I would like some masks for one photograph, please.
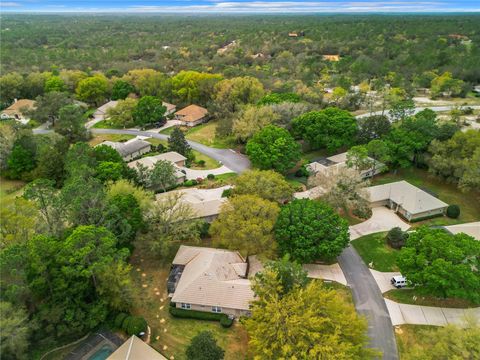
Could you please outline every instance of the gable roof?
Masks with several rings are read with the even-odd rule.
[[[167,360],[167,358],[162,355],[155,350],[143,341],[134,335],[129,339],[107,358],[107,360]]]
[[[476,221],[478,222],[475,222],[460,224],[445,226],[445,227],[449,232],[453,234],[464,233],[470,236],[471,236],[477,240],[480,240],[480,221]]]
[[[119,142],[105,141],[96,146],[102,145],[106,145],[111,147],[115,149],[123,157],[130,155],[140,150],[151,147],[150,143],[146,141],[138,139],[132,139],[126,142]]]
[[[335,168],[339,168],[346,167],[347,157],[347,152],[343,152],[326,158],[322,158],[312,162],[308,166],[313,172],[317,172],[326,171],[329,167]],[[368,157],[371,162],[375,164],[375,169],[380,169],[384,167],[384,164],[372,158]],[[368,169],[362,170],[360,173],[363,175],[367,173],[373,169],[373,165]]]
[[[375,202],[389,199],[400,205],[404,209],[410,213],[415,214],[446,207],[449,205],[444,202],[406,181],[399,181],[391,183],[369,187],[365,189],[369,197],[369,202]]]
[[[25,99],[21,99],[16,101],[11,105],[7,108],[2,111],[2,113],[9,115],[22,114],[21,109],[26,108],[30,110],[31,109],[35,107],[35,101],[33,100]]]
[[[178,162],[186,160],[186,157],[176,152],[168,152],[157,155],[145,157],[128,163],[128,167],[134,168],[141,164],[149,169],[153,168],[158,161],[163,160],[171,162],[174,164]]]
[[[245,261],[238,252],[212,248],[193,247],[189,246],[181,245],[173,261],[173,265],[181,265],[185,266],[172,298],[172,302],[185,303],[208,306],[219,306],[224,308],[248,310],[250,301],[255,297],[250,285],[250,281],[246,277],[247,266],[245,265]]]
[[[182,121],[190,122],[194,122],[199,120],[203,118],[208,114],[208,110],[200,106],[192,104],[174,113],[178,116],[182,117]]]
[[[119,103],[115,99],[104,104],[98,108],[97,109],[95,112],[96,113],[106,114],[107,110],[114,107]]]
[[[167,113],[170,112],[174,111],[176,109],[176,105],[165,102],[162,102],[162,105],[166,107],[166,111]]]

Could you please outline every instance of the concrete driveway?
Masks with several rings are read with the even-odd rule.
[[[386,298],[385,301],[393,325],[410,324],[425,325],[444,326],[448,324],[452,324],[463,325],[467,317],[471,317],[480,320],[480,308],[462,309],[423,306],[404,304],[400,304]]]
[[[181,170],[183,170],[186,172],[186,176],[188,180],[191,179],[195,179],[200,178],[205,179],[210,174],[212,174],[216,176],[218,175],[235,172],[234,171],[227,167],[223,165],[223,166],[214,169],[206,170],[197,170],[184,167],[181,167]]]
[[[382,294],[390,290],[395,289],[395,287],[390,283],[391,277],[401,275],[400,272],[382,272],[371,269],[370,270]]]
[[[327,265],[315,264],[307,264],[303,265],[303,270],[307,271],[309,278],[321,279],[335,281],[346,286],[347,282],[342,270],[338,264]]]
[[[405,231],[411,226],[405,222],[399,217],[391,210],[385,207],[378,207],[372,209],[372,217],[364,222],[356,225],[350,226],[350,239],[353,240],[368,234],[387,231],[395,227],[399,227]]]

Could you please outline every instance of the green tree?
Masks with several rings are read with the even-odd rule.
[[[472,237],[462,233],[452,235],[441,229],[434,229],[426,227],[421,227],[409,235],[405,245],[400,252],[397,258],[397,264],[406,279],[422,292],[436,296],[467,299],[476,302],[480,302],[480,273],[476,270],[480,268],[480,243]]]
[[[35,204],[21,197],[8,197],[3,199],[2,200],[2,205],[0,209],[0,217],[2,220],[0,223],[0,248],[4,248],[12,244],[24,244],[36,234],[42,228],[41,223],[38,217],[38,210],[35,205]]]
[[[372,167],[374,174],[377,167],[377,162],[380,162],[384,164],[389,163],[391,159],[390,158],[389,147],[385,142],[381,140],[376,139],[370,141],[367,145],[368,155],[375,160]]]
[[[42,96],[37,96],[36,101],[35,108],[29,112],[29,116],[33,119],[40,122],[45,123],[49,120],[54,126],[59,116],[60,109],[68,105],[73,104],[73,100],[70,98],[69,94],[62,92],[53,91],[47,93]]]
[[[349,242],[348,223],[343,219],[329,206],[321,202],[306,199],[296,200],[282,207],[275,226],[275,237],[278,243],[281,254],[290,254],[293,260],[303,263],[308,263],[320,259],[332,259],[339,255]]]
[[[367,143],[373,140],[381,138],[389,133],[391,129],[391,124],[387,116],[383,115],[374,115],[369,117],[359,118],[358,121],[358,129],[357,138],[360,143]]]
[[[64,82],[60,76],[50,76],[45,82],[44,89],[45,93],[52,92],[61,92],[65,91],[65,86]]]
[[[171,78],[172,91],[173,95],[180,103],[187,104],[197,103],[206,104],[211,100],[215,86],[223,77],[219,74],[215,74],[203,73],[195,71],[181,71]]]
[[[138,103],[137,99],[127,98],[124,100],[119,100],[116,106],[108,109],[107,112],[107,116],[108,122],[116,127],[126,128],[135,126],[134,113]]]
[[[233,121],[233,133],[238,140],[244,142],[251,138],[256,133],[266,126],[275,123],[279,119],[279,115],[275,114],[270,107],[264,106],[259,107],[252,105],[246,105]]]
[[[329,151],[334,151],[342,147],[351,145],[356,136],[357,130],[357,123],[354,117],[347,111],[332,107],[322,110],[309,112],[294,119],[292,123],[292,131],[294,135],[307,141],[312,148],[316,149],[321,148],[325,148]]]
[[[158,71],[151,69],[135,69],[130,71],[121,79],[133,85],[138,92],[140,96],[148,96],[164,97],[168,95],[170,91],[170,87],[169,80],[166,75]]]
[[[389,111],[389,115],[392,122],[396,122],[404,119],[408,117],[413,115],[415,108],[415,104],[413,100],[411,99],[405,99],[407,100],[403,100],[397,101],[391,104],[391,108]]]
[[[135,196],[129,193],[118,194],[110,198],[109,196],[107,205],[110,211],[107,215],[106,225],[117,237],[120,247],[130,243],[134,240],[137,233],[140,229],[144,227],[142,210],[141,210],[140,205]]]
[[[27,173],[33,170],[36,165],[34,152],[20,144],[16,143],[13,147],[7,162],[8,170],[7,177],[14,179],[19,179],[27,175]]]
[[[279,212],[279,206],[275,203],[265,200],[253,195],[238,195],[230,199],[227,203],[223,205],[220,214],[211,225],[209,231],[213,238],[215,244],[221,245],[233,250],[238,250],[245,256],[254,255],[258,254],[267,256],[275,254],[276,246],[273,236],[273,228]]]
[[[76,90],[76,94],[79,99],[95,106],[99,106],[106,99],[108,92],[108,79],[103,75],[98,74],[93,76],[80,80],[77,86]]]
[[[168,146],[170,151],[176,152],[188,158],[192,156],[191,152],[192,152],[191,148],[187,141],[183,132],[179,127],[175,127],[172,132],[168,139]]]
[[[368,339],[366,335],[367,325],[366,321],[357,315],[353,306],[347,303],[333,290],[327,290],[317,281],[312,281],[303,288],[298,286],[282,297],[273,292],[255,301],[251,309],[252,316],[244,321],[245,326],[249,335],[249,347],[257,359],[290,359],[297,358],[314,359],[318,358],[373,359],[377,352],[367,348]],[[259,286],[254,283],[254,292]]]
[[[299,146],[285,129],[270,125],[257,132],[248,142],[246,146],[246,152],[254,166],[264,170],[271,169],[284,173],[293,167],[297,163],[300,158],[300,153]]]
[[[0,77],[0,90],[2,101],[9,104],[14,101],[15,98],[20,98],[23,86],[24,86],[24,80],[22,76],[16,72],[6,73]]]
[[[149,124],[156,122],[160,123],[160,126],[166,123],[165,115],[166,107],[162,105],[162,102],[158,99],[152,96],[143,96],[138,102],[133,112],[133,116],[135,124],[142,127]]]
[[[118,80],[113,84],[112,91],[112,100],[125,100],[130,93],[135,93],[135,87],[129,83],[123,80]]]
[[[368,154],[368,150],[366,146],[360,145],[352,146],[347,152],[346,156],[347,160],[346,163],[347,167],[351,167],[357,170],[357,171],[361,171],[366,170],[372,167],[373,161],[369,158]]]
[[[107,145],[105,145],[101,144],[96,146],[91,150],[93,151],[93,155],[95,158],[97,162],[108,162],[123,163],[123,159],[117,150]]]
[[[177,181],[176,173],[176,169],[174,165],[170,161],[164,160],[160,160],[155,163],[154,167],[151,171],[150,176],[150,187],[155,190],[161,189],[164,192],[175,185]]]
[[[202,331],[193,337],[189,345],[186,350],[186,355],[188,360],[222,360],[224,357],[224,350],[216,344],[217,342],[212,333],[208,331]]]
[[[42,141],[39,141],[37,153],[36,157],[37,165],[34,171],[35,178],[41,178],[50,179],[54,181],[57,187],[60,187],[63,183],[66,174],[64,168],[65,157],[69,147],[69,144],[66,138],[55,133],[53,133],[48,135],[42,136]]]
[[[96,175],[97,178],[104,183],[111,181],[116,181],[122,178],[124,173],[124,164],[116,162],[108,161],[100,161],[96,169],[97,174]]]
[[[153,205],[153,201],[154,197],[152,193],[134,185],[128,180],[123,179],[108,185],[107,194],[107,199],[109,201],[117,196],[121,196],[125,194],[129,194],[133,196],[136,200],[143,214],[147,214]]]
[[[233,194],[238,195],[255,195],[267,200],[282,202],[291,199],[294,191],[292,187],[285,179],[282,175],[274,171],[268,170],[264,171],[260,170],[249,170],[239,175],[235,180],[235,186],[233,189]]]
[[[444,72],[444,73],[435,77],[431,82],[431,94],[433,98],[446,94],[448,96],[457,96],[461,94],[463,89],[464,83],[461,79],[455,79],[452,77],[452,73],[448,72]]]
[[[264,96],[259,100],[258,105],[267,105],[278,104],[286,102],[293,103],[297,103],[301,101],[301,100],[300,96],[294,93],[271,93]]]
[[[1,336],[0,349],[2,354],[2,358],[9,360],[18,359],[27,359],[27,351],[30,344],[30,335],[32,331],[32,325],[28,321],[28,315],[26,311],[20,308],[16,308],[11,303],[2,301],[0,303],[0,330]]]
[[[13,126],[9,124],[0,123],[0,170],[5,170],[7,166],[8,158],[9,158],[14,146],[16,138],[16,132]]]
[[[62,135],[66,137],[70,143],[87,140],[89,135],[88,131],[85,127],[84,114],[83,110],[77,105],[69,105],[62,107],[59,111],[59,115],[57,123],[55,125],[55,131]]]

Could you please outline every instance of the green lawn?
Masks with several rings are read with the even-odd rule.
[[[324,157],[329,156],[326,149],[319,149],[321,150],[316,150],[303,153],[301,158],[307,160],[307,162],[310,162],[321,157]]]
[[[214,159],[195,150],[192,150],[195,157],[195,161],[191,166],[192,169],[205,170],[213,169],[217,168],[221,166],[219,162],[218,161]],[[200,166],[195,163],[201,160],[202,160],[206,161],[204,166]]]
[[[122,129],[124,128],[120,126],[116,126],[110,122],[105,120],[103,120],[99,122],[95,124],[94,124],[92,128],[105,129]]]
[[[98,134],[93,137],[89,142],[90,146],[95,146],[105,141],[121,142],[129,140],[133,138],[135,138],[136,137],[132,135],[116,134]]]
[[[379,271],[386,272],[398,271],[396,264],[396,259],[399,251],[392,248],[385,241],[386,232],[381,232],[379,233],[370,234],[357,239],[351,242],[354,247],[367,265],[372,264],[371,268]]]
[[[450,184],[428,173],[428,171],[410,167],[410,168],[398,170],[396,174],[392,172],[376,176],[372,181],[372,185],[378,185],[396,181],[405,180],[414,185],[435,194],[441,200],[449,204],[455,204],[460,206],[461,212],[459,219],[450,219],[446,217],[439,217],[411,224],[415,227],[425,224],[430,225],[446,225],[476,221],[480,220],[480,192],[468,192],[464,193],[459,190],[455,184]]]
[[[167,128],[160,131],[159,133],[161,134],[170,135],[172,133],[176,126],[172,126],[172,127]]]
[[[467,300],[455,298],[440,298],[429,295],[420,294],[418,289],[394,289],[388,291],[384,293],[384,297],[400,303],[428,306],[451,308],[467,308],[476,307],[480,306],[480,304],[471,302]]]
[[[0,177],[0,202],[8,198],[19,196],[21,195],[23,190],[22,189],[25,185],[26,183],[22,181],[18,180],[9,180],[2,177]]]
[[[238,146],[232,137],[217,138],[216,133],[217,122],[211,121],[204,124],[190,128],[186,131],[186,139],[194,141],[211,147],[218,148],[234,148]]]

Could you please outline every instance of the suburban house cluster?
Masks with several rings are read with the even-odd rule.
[[[151,151],[151,145],[149,142],[139,139],[135,138],[129,140],[125,142],[121,142],[105,141],[98,145],[105,145],[110,147],[116,150],[121,156],[124,161],[130,161],[139,157]]]
[[[148,169],[153,169],[156,163],[160,161],[167,161],[171,163],[175,168],[175,175],[177,179],[177,183],[179,184],[183,183],[186,179],[186,175],[182,168],[185,167],[185,162],[187,158],[180,154],[172,151],[156,155],[144,157],[137,160],[132,161],[128,163],[128,167],[133,169],[137,169],[142,166]]]

